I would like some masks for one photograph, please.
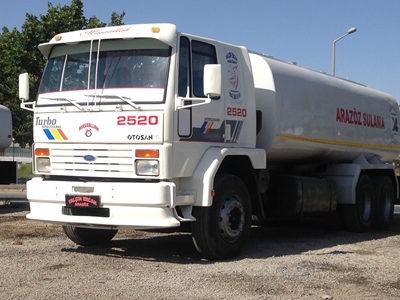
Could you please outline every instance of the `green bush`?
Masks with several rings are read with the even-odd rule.
[[[35,176],[32,173],[32,165],[31,163],[29,164],[23,164],[19,165],[18,172],[18,178],[31,178]]]

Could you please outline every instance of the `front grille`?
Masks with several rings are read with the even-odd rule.
[[[77,172],[85,174],[86,172],[88,176],[94,173],[97,175],[109,176],[113,173],[117,173],[121,175],[134,174],[134,158],[132,149],[53,149],[51,151],[51,168],[53,174],[62,174],[75,173]],[[95,158],[91,161],[84,160],[84,157],[89,155]]]

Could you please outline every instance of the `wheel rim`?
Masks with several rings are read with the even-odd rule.
[[[370,193],[367,191],[363,191],[362,196],[362,218],[364,221],[368,221],[370,218],[372,211],[372,199]]]
[[[240,235],[242,233],[245,220],[245,212],[243,207],[241,203],[235,197],[231,196],[225,200],[221,207],[220,214],[220,219],[219,226],[220,232],[223,238],[227,242],[234,242]]]

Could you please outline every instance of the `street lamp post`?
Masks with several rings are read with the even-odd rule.
[[[335,76],[335,54],[336,42],[340,40],[348,35],[353,33],[356,32],[357,29],[353,27],[348,30],[347,33],[334,40],[332,46],[332,76]]]

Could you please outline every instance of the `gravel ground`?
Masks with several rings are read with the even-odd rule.
[[[193,246],[190,234],[184,233],[165,234],[122,230],[108,246],[79,247],[65,237],[60,226],[27,220],[25,216],[28,212],[22,209],[0,206],[0,263],[2,274],[0,278],[0,299],[7,299],[296,299],[400,299],[400,215],[396,215],[390,230],[359,234],[344,232],[335,218],[321,221],[274,223],[264,227],[254,227],[245,251],[237,259],[224,261],[208,261],[201,258]]]

